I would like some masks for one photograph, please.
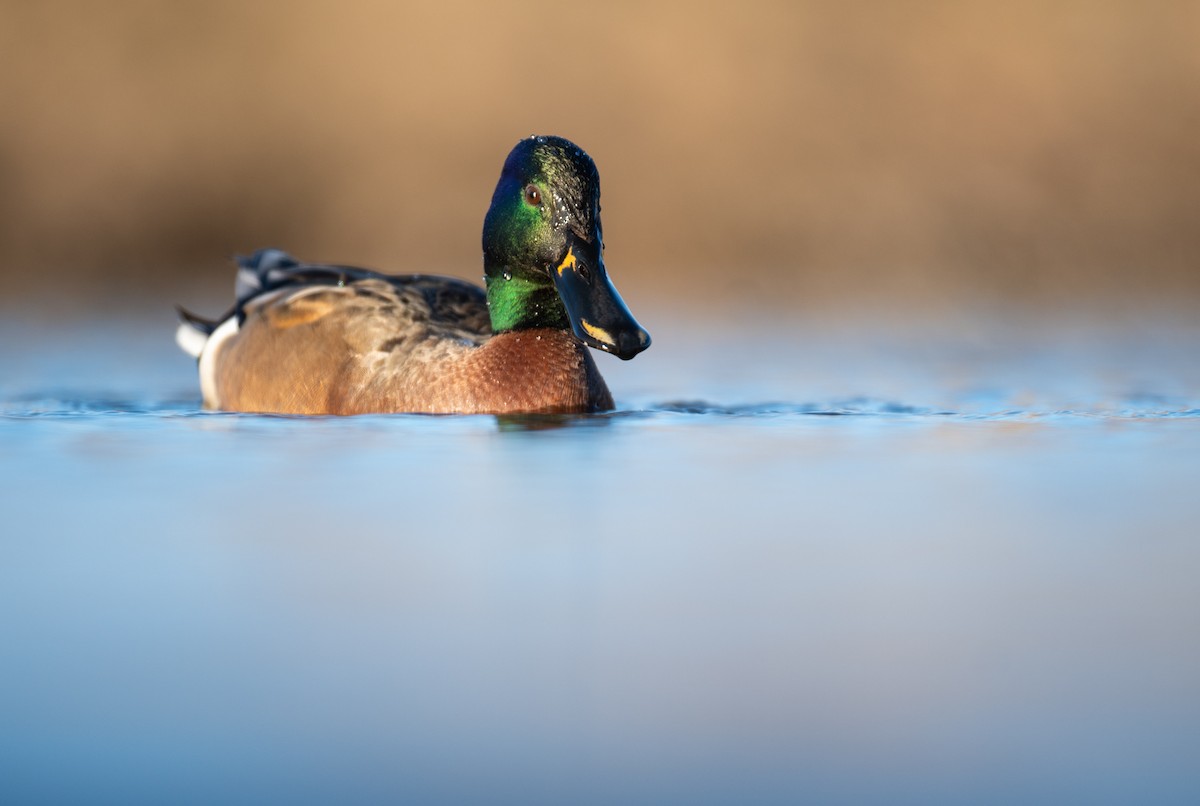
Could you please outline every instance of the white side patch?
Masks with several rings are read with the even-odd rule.
[[[209,408],[220,408],[220,403],[216,387],[216,362],[218,354],[225,341],[237,334],[239,329],[236,315],[221,323],[208,338],[199,357],[199,374],[201,391],[205,406]]]
[[[178,346],[186,353],[195,358],[199,358],[209,337],[208,335],[187,322],[181,322],[176,331],[175,338]]]

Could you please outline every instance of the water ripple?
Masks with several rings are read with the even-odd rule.
[[[871,418],[881,420],[932,421],[1062,421],[1185,420],[1200,419],[1200,407],[1189,404],[1177,407],[1163,406],[1164,401],[1145,399],[1146,406],[1108,406],[1059,408],[1013,407],[951,409],[870,398],[853,398],[842,400],[795,402],[779,401],[727,404],[706,400],[670,400],[623,408],[599,415],[511,415],[501,418],[505,428],[536,430],[542,428],[598,426],[610,420],[681,416],[703,420],[735,420],[807,418]],[[211,418],[230,417],[291,420],[342,419],[296,415],[250,414],[204,411],[193,398],[140,399],[80,394],[39,394],[0,400],[0,419],[12,421],[27,420],[100,420],[119,417],[172,418]],[[403,415],[375,415],[386,419],[428,422],[438,417]]]
[[[739,417],[790,415],[839,416],[880,416],[893,415],[938,416],[953,415],[954,412],[887,401],[858,398],[827,403],[808,402],[804,403],[770,402],[754,404],[725,405],[701,401],[672,401],[653,405],[649,410],[667,413],[698,414]]]

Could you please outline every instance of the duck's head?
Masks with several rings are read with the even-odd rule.
[[[483,240],[486,285],[493,330],[499,332],[539,327],[570,329],[579,341],[627,360],[651,345],[649,334],[637,324],[608,277],[603,260],[604,245],[599,202],[599,176],[593,161],[583,150],[561,137],[536,136],[520,141],[507,157],[484,223]]]

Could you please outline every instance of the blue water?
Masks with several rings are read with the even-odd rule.
[[[653,349],[629,363],[598,358],[621,409],[596,417],[278,417],[199,412],[193,364],[170,344],[170,315],[71,321],[49,330],[27,315],[0,323],[0,800],[6,803],[1200,803],[1200,328],[1178,323],[951,321],[901,325],[859,321],[788,326],[751,320],[658,323]]]

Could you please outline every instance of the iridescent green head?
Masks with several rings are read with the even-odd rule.
[[[506,160],[484,223],[483,238],[485,277],[493,331],[500,332],[540,327],[568,329],[586,345],[628,359],[650,346],[650,337],[633,318],[608,277],[603,260],[603,239],[599,201],[599,175],[591,158],[574,144],[560,137],[536,136],[520,141]]]

